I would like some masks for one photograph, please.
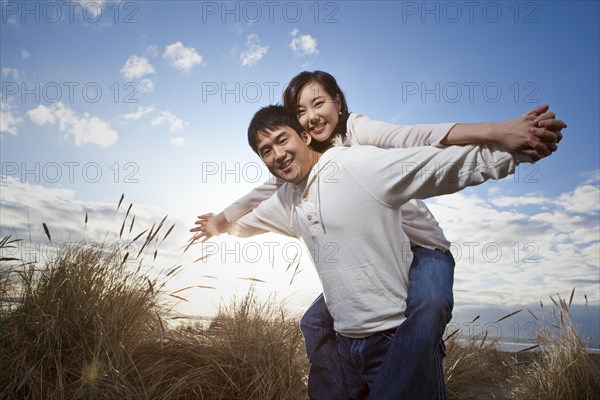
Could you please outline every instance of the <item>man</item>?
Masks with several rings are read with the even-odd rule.
[[[518,162],[511,154],[482,147],[453,147],[443,150],[433,147],[409,149],[380,149],[367,146],[332,148],[321,154],[309,148],[311,138],[299,125],[297,119],[281,107],[271,106],[261,110],[254,116],[248,131],[248,142],[274,175],[287,181],[274,196],[238,221],[229,232],[241,236],[271,231],[303,239],[309,248],[321,252],[335,244],[338,250],[334,259],[313,258],[338,335],[339,349],[348,392],[351,398],[365,398],[373,388],[376,376],[396,327],[403,322],[409,271],[412,255],[409,248],[400,244],[409,242],[402,229],[400,206],[412,198],[423,198],[455,192],[467,186],[478,184],[490,178],[501,178],[512,172]]]

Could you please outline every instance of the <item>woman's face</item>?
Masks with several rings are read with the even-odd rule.
[[[311,81],[303,87],[298,97],[298,103],[296,109],[296,115],[301,125],[311,136],[315,140],[319,142],[327,141],[331,136],[339,120],[339,113],[341,109],[341,100],[337,94],[333,99],[321,84],[315,81]]]

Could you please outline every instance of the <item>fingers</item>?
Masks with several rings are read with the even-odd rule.
[[[556,131],[557,137],[556,143],[558,143],[562,140],[563,136],[562,132],[558,131],[557,133]]]
[[[540,115],[544,113],[549,109],[549,105],[540,105],[542,106],[537,106],[525,114],[525,116],[536,116]]]
[[[534,128],[530,128],[529,131],[530,132],[541,141],[547,143],[554,143],[558,141],[559,137],[558,133],[549,130]]]
[[[534,124],[536,124],[543,120],[554,119],[555,119],[556,116],[554,112],[548,111],[541,114],[540,114],[533,120]]]
[[[199,233],[194,235],[191,240],[193,242],[198,240],[202,243],[204,243],[205,242],[213,236],[206,232],[201,232]]]
[[[531,157],[533,162],[536,162],[543,158],[538,152],[532,149],[528,149],[530,150],[525,150],[520,153],[527,155]]]
[[[560,142],[563,136],[560,130],[567,128],[567,126],[565,122],[561,120],[553,119],[548,119],[537,122],[537,126],[549,131],[553,131],[557,136],[556,142]]]
[[[530,147],[533,150],[542,158],[547,156],[551,154],[551,150],[547,147],[545,143],[541,142],[539,139],[535,138],[529,138],[525,141]]]

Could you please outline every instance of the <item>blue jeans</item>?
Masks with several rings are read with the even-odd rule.
[[[398,327],[392,340],[385,344],[387,351],[381,365],[376,367],[376,377],[373,382],[373,374],[369,373],[370,379],[368,386],[369,397],[374,400],[391,399],[445,399],[445,389],[442,364],[444,350],[442,338],[446,325],[450,321],[453,304],[452,290],[454,269],[454,261],[450,253],[418,247],[413,247],[414,258],[410,269],[406,316],[406,320]],[[321,294],[315,301],[301,319],[301,329],[304,336],[308,358],[311,363],[308,380],[308,394],[311,399],[349,399],[338,352],[338,340],[333,328],[333,322]]]
[[[366,399],[377,378],[381,366],[384,361],[390,345],[394,341],[396,328],[376,333],[365,338],[356,339],[338,335],[338,352],[345,381],[347,394],[349,399]]]
[[[347,400],[346,386],[338,352],[338,340],[337,335],[333,328],[333,319],[328,310],[322,293],[311,305],[301,319],[300,326],[304,338],[307,355],[310,365],[307,390],[310,400]]]

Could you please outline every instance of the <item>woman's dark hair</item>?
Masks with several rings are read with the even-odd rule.
[[[344,138],[347,132],[346,125],[349,114],[347,103],[343,92],[332,75],[323,71],[303,71],[290,80],[283,94],[283,106],[289,110],[295,115],[298,104],[299,97],[302,90],[306,85],[313,81],[321,84],[326,90],[328,95],[334,99],[339,96],[341,104],[341,114],[338,123],[334,129],[332,134],[327,142],[330,142],[334,136],[339,135]],[[316,140],[312,142],[311,146],[317,150],[318,143]],[[323,143],[324,146],[328,147],[329,143]]]
[[[303,129],[295,115],[285,108],[279,105],[271,105],[262,108],[255,113],[249,125],[248,132],[248,142],[251,148],[259,155],[257,146],[258,142],[258,135],[269,130],[272,130],[281,127],[290,127],[300,136],[302,135]]]

